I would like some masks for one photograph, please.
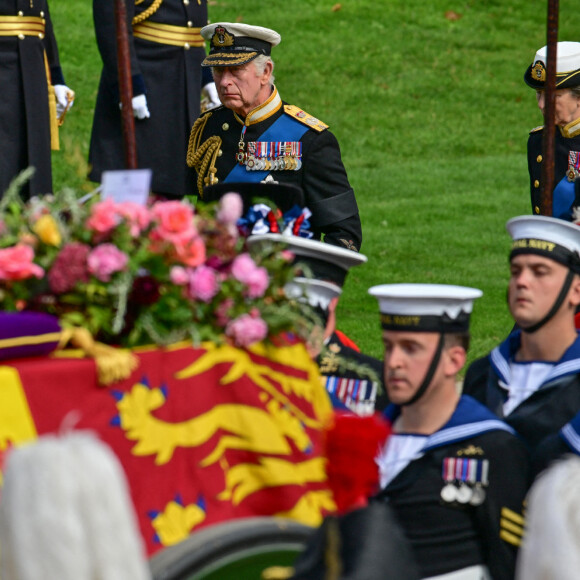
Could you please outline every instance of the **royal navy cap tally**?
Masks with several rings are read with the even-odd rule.
[[[563,41],[557,43],[556,68],[556,88],[561,89],[568,88],[580,85],[580,42],[573,42]],[[547,58],[547,45],[538,50],[531,65],[529,66],[524,75],[524,80],[527,85],[535,89],[542,89],[545,87]]]
[[[355,251],[333,245],[320,241],[296,236],[271,233],[252,235],[247,239],[247,243],[250,248],[270,244],[281,244],[296,256],[295,264],[304,264],[310,271],[314,279],[330,281],[342,288],[347,274],[350,268],[367,262],[367,257]]]
[[[276,31],[267,28],[239,23],[224,22],[207,25],[201,29],[201,36],[210,42],[210,52],[203,62],[202,66],[220,67],[237,66],[247,63],[261,55],[270,56],[272,47],[280,43],[281,37]]]
[[[510,257],[521,254],[536,254],[550,258],[568,267],[576,272],[580,273],[580,228],[577,224],[556,218],[545,216],[525,215],[512,218],[506,223],[506,227],[513,241]]]
[[[464,286],[432,284],[386,284],[371,287],[368,292],[378,299],[382,329],[389,330],[424,332],[444,332],[457,333],[469,331],[469,318],[473,308],[473,301],[483,295],[481,290]]]

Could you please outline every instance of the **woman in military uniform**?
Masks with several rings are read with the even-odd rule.
[[[194,174],[185,163],[189,129],[199,115],[202,86],[201,62],[205,56],[205,43],[200,34],[201,27],[207,24],[207,0],[131,0],[126,4],[129,23],[129,44],[133,89],[133,111],[136,118],[135,127],[138,167],[153,169],[152,191],[168,198],[178,198],[194,193]],[[102,171],[125,169],[119,90],[114,0],[93,0],[93,15],[97,41],[103,64],[94,117],[89,156],[91,168],[89,178],[100,183]]]

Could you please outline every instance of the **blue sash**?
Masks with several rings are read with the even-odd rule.
[[[259,138],[258,142],[271,141],[299,141],[304,134],[310,129],[307,126],[284,113],[280,118],[273,123]],[[235,166],[224,180],[224,182],[248,182],[257,183],[262,181],[271,172],[266,170],[258,171],[247,171],[246,166],[236,163]]]

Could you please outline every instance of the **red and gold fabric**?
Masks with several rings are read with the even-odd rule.
[[[330,402],[320,383],[317,366],[310,360],[302,343],[274,347],[261,344],[246,350],[209,344],[196,348],[183,344],[164,349],[154,348],[136,351],[140,364],[130,377],[108,388],[99,387],[94,360],[56,356],[6,360],[0,367],[0,470],[3,455],[9,448],[62,428],[93,429],[112,447],[124,466],[142,532],[149,554],[185,539],[194,530],[220,521],[255,515],[279,515],[293,518],[303,523],[317,525],[335,506],[327,484],[322,449],[322,430],[331,412]]]

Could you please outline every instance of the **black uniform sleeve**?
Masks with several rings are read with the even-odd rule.
[[[312,225],[315,233],[323,233],[325,242],[344,247],[359,250],[362,242],[362,231],[356,199],[342,162],[338,141],[330,131],[326,130],[320,133],[316,133],[314,138],[304,142],[305,148],[303,152],[304,173],[302,186],[306,197],[306,204],[313,214]]]
[[[43,40],[51,75],[51,82],[53,85],[60,84],[65,84],[64,78],[60,64],[58,48],[49,9],[48,3],[46,4],[45,23],[45,36]]]
[[[114,86],[118,86],[117,43],[116,19],[115,14],[114,0],[93,0],[93,18],[97,44],[103,63],[104,73],[108,79]],[[141,72],[136,54],[132,32],[132,21],[135,14],[135,2],[127,2],[127,25],[128,29],[131,72],[134,88],[134,95],[142,94],[145,90]]]
[[[493,438],[493,444],[486,447],[486,455],[489,462],[489,484],[485,502],[475,510],[477,524],[484,543],[486,563],[494,580],[513,580],[518,548],[521,542],[524,527],[523,502],[532,481],[531,462],[527,447],[518,437],[501,432],[489,435]]]

